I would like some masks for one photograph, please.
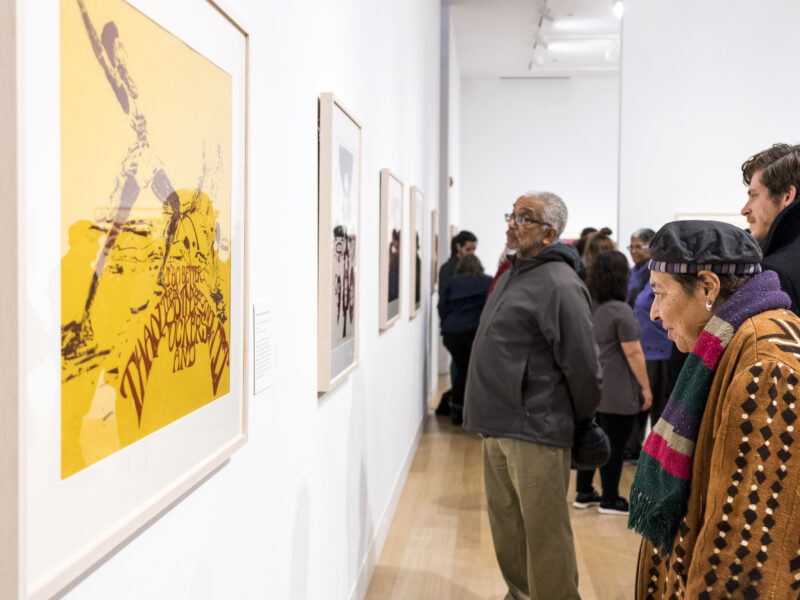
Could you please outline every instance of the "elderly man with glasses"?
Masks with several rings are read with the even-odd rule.
[[[482,313],[470,360],[464,410],[464,427],[483,436],[484,476],[490,523],[498,562],[509,589],[507,600],[537,599],[541,600],[578,599],[578,576],[567,502],[571,451],[575,424],[591,418],[600,399],[601,371],[593,335],[589,293],[575,272],[580,260],[575,248],[557,242],[566,224],[567,210],[560,197],[548,192],[528,192],[517,199],[511,214],[506,214],[508,248],[515,251],[511,268],[500,277]]]

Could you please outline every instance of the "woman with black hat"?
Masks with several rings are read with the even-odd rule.
[[[639,598],[797,598],[800,586],[800,457],[795,457],[799,435],[794,430],[800,396],[795,388],[800,380],[800,318],[787,310],[789,300],[773,271],[760,272],[761,251],[756,241],[747,233],[731,225],[712,221],[683,221],[666,224],[651,241],[651,281],[655,296],[650,318],[661,321],[671,340],[684,352],[690,352],[665,409],[645,443],[630,496],[629,526],[644,536],[637,573],[637,590]]]

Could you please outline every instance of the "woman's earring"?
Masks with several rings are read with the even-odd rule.
[[[711,299],[707,299],[707,301],[705,304],[706,309],[710,312],[711,311],[713,306],[713,302]]]

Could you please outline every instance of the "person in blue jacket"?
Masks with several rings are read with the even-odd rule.
[[[438,304],[438,308],[441,319],[441,330],[445,346],[452,356],[456,369],[456,374],[450,406],[450,414],[453,424],[461,424],[462,420],[463,400],[471,349],[492,280],[491,276],[485,275],[480,260],[473,254],[466,254],[457,263],[455,275],[441,293]]]
[[[641,450],[649,414],[651,428],[658,421],[665,406],[671,391],[668,381],[668,363],[673,346],[660,322],[655,322],[650,319],[650,311],[655,296],[650,283],[650,270],[648,266],[650,259],[649,245],[656,233],[651,229],[641,227],[632,234],[628,248],[635,266],[631,267],[626,301],[633,309],[641,328],[641,342],[645,357],[647,372],[653,397],[650,411],[641,413],[634,427],[625,449],[626,458],[637,458]]]

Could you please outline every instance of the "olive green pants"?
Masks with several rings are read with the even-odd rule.
[[[485,438],[483,444],[485,485],[489,518],[498,563],[509,588],[510,595],[519,600],[579,600],[577,568],[567,501],[570,467],[570,449],[552,447],[505,438]]]

